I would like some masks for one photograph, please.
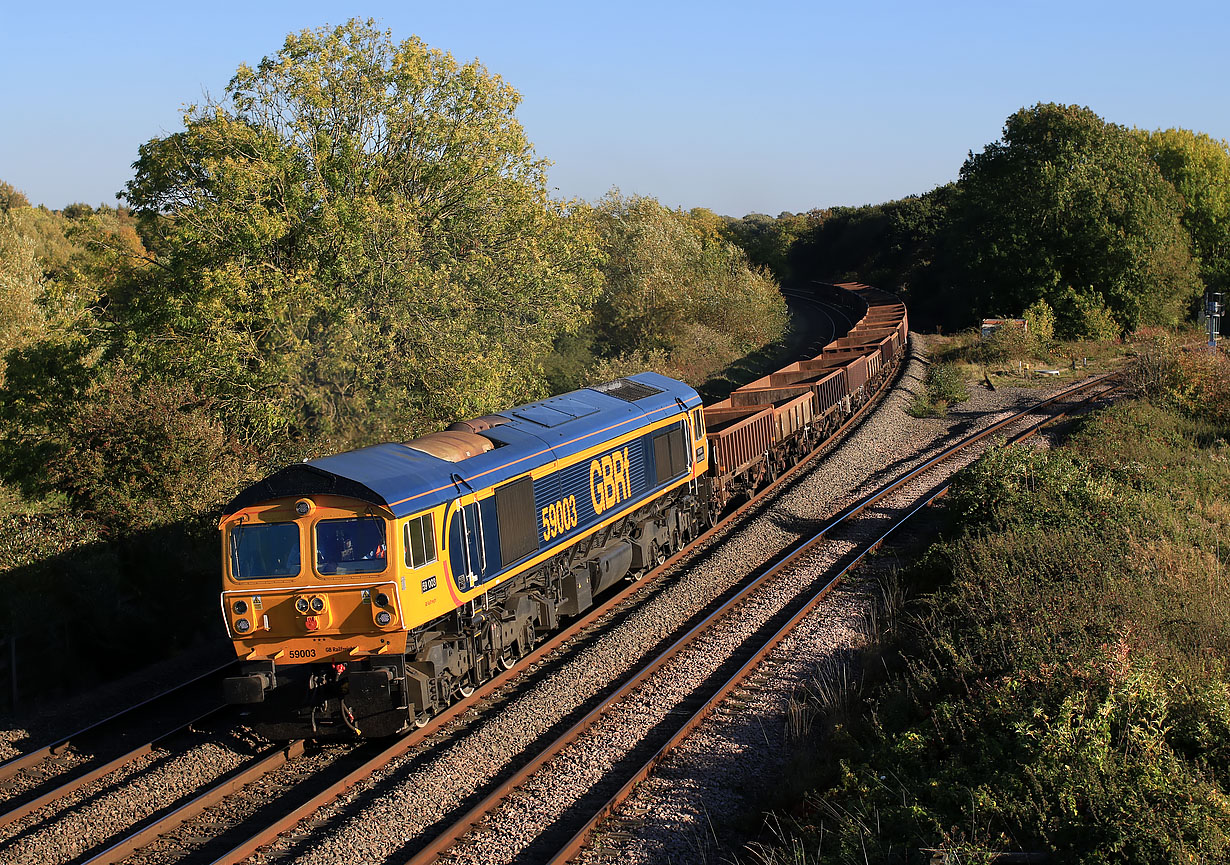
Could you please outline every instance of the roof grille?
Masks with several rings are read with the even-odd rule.
[[[651,396],[662,393],[663,389],[624,378],[594,386],[590,389],[630,402],[633,402]]]

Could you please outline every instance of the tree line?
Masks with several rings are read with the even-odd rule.
[[[496,411],[636,361],[698,379],[782,334],[786,312],[776,284],[721,232],[714,213],[672,211],[650,198],[612,193],[597,203],[555,200],[548,194],[545,169],[515,116],[518,92],[477,63],[464,64],[414,38],[399,43],[367,21],[292,34],[278,53],[238,70],[222,99],[187,109],[182,130],[143,144],[118,208],[75,206],[58,213],[28,206],[19,192],[5,186],[2,256],[5,344],[0,422],[6,479],[30,497],[58,492],[122,528],[162,524],[224,500],[241,484],[281,462],[377,441],[404,440],[464,417]]]
[[[966,159],[956,182],[893,202],[767,217],[757,214],[729,222],[729,233],[744,245],[752,259],[788,279],[856,279],[899,291],[911,306],[911,319],[950,328],[966,327],[982,317],[1017,316],[1032,305],[1043,303],[1056,315],[1056,334],[1064,338],[1117,336],[1145,325],[1175,325],[1193,314],[1204,291],[1230,288],[1230,144],[1183,128],[1149,132],[1108,122],[1086,107],[1042,103],[1013,113],[1006,121],[1002,137]]]

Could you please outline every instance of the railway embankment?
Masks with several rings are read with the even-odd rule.
[[[943,537],[897,576],[865,644],[848,663],[820,666],[797,692],[788,782],[772,808],[754,861],[993,861],[998,854],[1032,855],[1040,861],[1224,861],[1230,848],[1230,635],[1226,612],[1230,604],[1230,393],[1226,356],[1146,350],[1133,373],[1143,395],[1083,417],[1046,446],[993,449],[960,476],[938,516]]]

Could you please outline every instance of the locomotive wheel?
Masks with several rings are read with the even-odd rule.
[[[416,729],[421,729],[427,725],[430,720],[430,714],[426,712],[420,712],[415,715],[412,720],[412,726]]]
[[[651,559],[654,568],[660,567],[668,559],[668,552],[665,547],[658,545],[655,541],[651,545]]]
[[[497,665],[501,670],[506,671],[511,669],[515,666],[519,659],[517,652],[513,648],[509,648],[501,654],[497,660]]]
[[[454,694],[456,698],[463,699],[467,698],[473,694],[475,689],[473,683],[463,679],[457,682],[454,689]]]

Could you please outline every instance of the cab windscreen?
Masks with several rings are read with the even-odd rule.
[[[282,523],[264,523],[240,525],[230,530],[230,556],[233,578],[238,579],[248,579],[293,576],[301,571],[299,526],[292,522]]]
[[[320,520],[316,525],[316,550],[317,570],[322,574],[355,574],[380,572],[386,569],[386,541],[384,520],[371,517]]]

